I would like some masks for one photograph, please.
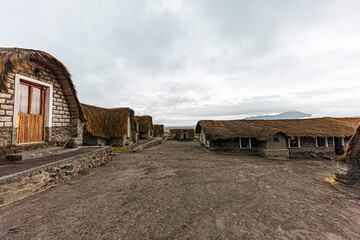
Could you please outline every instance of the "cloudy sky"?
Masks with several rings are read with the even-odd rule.
[[[191,125],[202,119],[236,119],[254,115],[271,114],[292,110],[310,113],[315,117],[332,116],[360,116],[360,0],[354,0],[168,0],[106,0],[102,1],[84,0],[31,0],[0,0],[2,9],[0,17],[0,45],[6,47],[19,47],[43,50],[55,56],[67,66],[72,75],[81,102],[104,107],[118,107],[125,106],[133,108],[137,114],[151,114],[155,122],[167,125]]]

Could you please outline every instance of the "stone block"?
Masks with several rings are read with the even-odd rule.
[[[13,110],[13,106],[12,105],[2,104],[1,107],[1,109],[9,110]]]
[[[4,126],[7,127],[12,127],[12,122],[5,122]]]
[[[5,93],[0,93],[0,98],[7,98],[7,99],[11,98],[11,94]]]

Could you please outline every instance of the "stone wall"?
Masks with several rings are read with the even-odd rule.
[[[316,140],[315,138],[307,137],[301,137],[300,140],[300,148],[289,148],[290,158],[296,158],[311,157],[316,156],[323,157],[327,157],[332,158],[330,157],[335,157],[335,148],[333,144],[332,138],[328,138],[328,147],[316,147]]]
[[[9,203],[34,194],[55,185],[69,180],[73,177],[87,172],[91,168],[102,166],[111,160],[111,147],[102,147],[97,150],[73,157],[49,164],[23,172],[17,175],[15,174],[3,177],[0,178],[0,205]]]
[[[43,71],[43,73],[40,77],[35,75],[36,64],[31,62],[27,62],[18,65],[14,71],[8,74],[7,83],[8,93],[0,93],[0,130],[2,134],[0,136],[0,146],[2,153],[7,150],[3,148],[16,144],[17,123],[13,123],[14,105],[15,83],[15,74],[19,74],[39,81],[53,85],[53,100],[52,127],[46,129],[46,141],[53,142],[64,142],[68,139],[74,136],[74,132],[78,136],[77,140],[80,144],[82,141],[82,133],[79,126],[81,123],[79,119],[71,119],[71,116],[68,104],[66,100],[60,84],[56,77],[52,73],[50,70],[40,65],[37,67]]]
[[[151,132],[139,132],[139,139],[148,139],[152,137],[151,134]]]
[[[231,151],[229,152],[239,151],[240,149],[240,147],[239,138],[236,138],[232,139],[223,139],[211,140],[210,143],[210,150],[215,151]]]
[[[258,148],[256,149],[258,154],[264,157],[272,159],[289,159],[289,150],[287,149],[270,149],[262,148]]]

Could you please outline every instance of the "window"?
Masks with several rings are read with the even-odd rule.
[[[34,114],[40,114],[41,112],[41,89],[36,87],[33,87],[32,90],[32,94],[31,109],[31,113]]]
[[[279,142],[279,137],[278,136],[274,136],[273,140],[275,141],[273,142]]]
[[[327,139],[323,137],[317,137],[316,140],[316,146],[319,147],[327,147],[328,143],[327,145]]]
[[[20,95],[19,108],[19,112],[22,113],[29,113],[29,91],[30,87],[28,85],[20,84]]]
[[[20,84],[20,91],[19,96],[20,94],[19,109],[19,113],[32,114],[41,114],[42,93],[42,89],[38,87],[22,82]]]
[[[299,148],[300,146],[299,138],[297,137],[292,138],[294,139],[289,139],[289,148]]]
[[[240,148],[251,148],[251,145],[250,138],[240,138]]]

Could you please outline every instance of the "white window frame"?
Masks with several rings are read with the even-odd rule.
[[[326,137],[316,137],[316,148],[328,148],[328,138]],[[325,146],[319,146],[318,142],[318,138],[324,138],[325,142]]]
[[[206,145],[206,135],[205,135],[203,130],[201,130],[200,135],[200,142],[205,145]]]
[[[252,148],[251,141],[251,137],[239,137],[239,143],[240,149],[251,149]],[[242,148],[241,139],[245,138],[243,139],[248,138],[249,140],[249,147],[243,147]]]
[[[20,101],[19,103],[20,85],[20,80],[24,80],[28,82],[43,86],[47,88],[46,96],[45,115],[45,127],[52,127],[53,101],[53,85],[37,80],[18,74],[16,74],[15,77],[15,85],[14,102],[13,123],[13,127],[17,128],[18,126],[18,117],[19,109]]]
[[[290,140],[294,140],[290,138],[288,140],[288,147],[291,148],[301,148],[300,139],[300,137],[293,137],[298,139],[298,147],[291,147],[290,144]]]
[[[131,124],[130,119],[128,116],[127,127],[127,138],[130,138],[131,133],[131,129],[130,122]]]

